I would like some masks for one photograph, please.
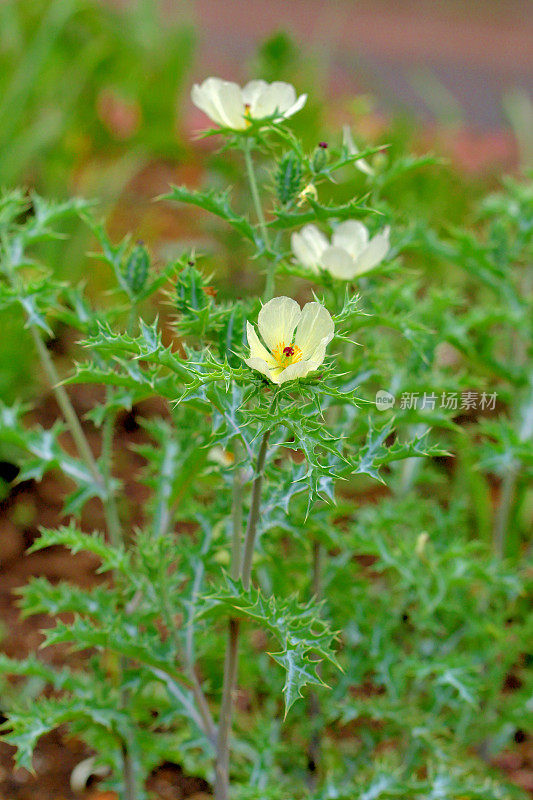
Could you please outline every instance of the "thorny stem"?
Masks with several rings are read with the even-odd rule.
[[[237,678],[239,634],[239,621],[235,619],[230,619],[228,625],[228,644],[225,661],[224,672],[222,703],[218,731],[216,764],[215,769],[215,800],[229,800],[229,770],[230,738],[234,696]]]
[[[248,178],[254,206],[258,220],[265,247],[270,249],[270,243],[269,236],[264,216],[251,154],[252,146],[252,141],[248,138],[244,145],[244,154],[247,174]],[[263,300],[268,301],[273,297],[274,291],[274,275],[275,263],[271,262],[268,267],[264,296]]]
[[[264,469],[269,439],[271,431],[267,430],[263,436],[258,456],[253,485],[252,490],[252,496],[245,538],[244,554],[241,575],[243,586],[246,591],[248,590],[250,583],[253,555],[260,509],[261,495],[264,476]]]
[[[50,355],[38,331],[34,325],[29,326],[35,343],[38,354],[60,408],[77,448],[79,454],[90,471],[92,476],[102,489],[104,482],[77,416],[73,408],[67,393],[60,383],[60,379]]]
[[[225,661],[221,713],[218,730],[217,753],[215,772],[215,800],[229,800],[229,771],[230,739],[234,696],[237,678],[238,665],[239,621],[231,618],[228,624],[228,644]],[[244,556],[240,573],[245,590],[249,589],[257,525],[259,517],[264,469],[270,434],[268,430],[263,436],[258,455],[253,482],[251,503],[246,531]],[[237,468],[234,475],[233,540],[233,553],[237,552],[240,562],[240,547],[242,514],[236,513],[235,505],[242,497],[241,477]],[[239,571],[233,562],[231,572],[233,579],[239,578]]]
[[[503,557],[505,553],[505,543],[511,509],[513,504],[517,475],[516,467],[510,467],[505,473],[502,482],[500,499],[496,515],[494,529],[494,548],[497,556]]]
[[[124,742],[122,749],[124,783],[124,796],[125,800],[137,800],[138,794],[137,790],[138,786],[137,772],[134,760],[133,760],[126,744]]]
[[[109,474],[102,475],[97,464],[67,393],[61,383],[53,361],[36,327],[31,324],[30,329],[42,364],[61,411],[76,445],[78,452],[90,471],[93,478],[100,488],[104,490],[105,498],[103,502],[107,525],[111,541],[115,546],[119,544],[121,540],[120,522],[114,498],[106,485],[110,478]],[[113,419],[110,426],[104,425],[102,445],[102,452],[104,464],[110,457],[109,452],[111,445]]]
[[[206,735],[214,745],[216,739],[216,727],[203,691],[197,676],[194,670],[194,665],[185,658],[183,667],[191,684],[191,689],[195,700],[197,704],[203,729]],[[165,621],[169,632],[173,639],[178,654],[182,649],[182,647],[172,615],[167,592],[166,572],[161,574],[160,584],[159,588],[161,595],[163,611],[165,616]]]
[[[233,580],[238,580],[241,571],[242,527],[242,514],[243,488],[242,471],[238,464],[241,451],[240,443],[236,442],[234,451],[235,463],[235,468],[233,478],[232,503],[232,543],[231,566],[231,576]]]
[[[309,698],[309,713],[311,720],[311,726],[310,739],[308,749],[308,763],[310,774],[310,781],[312,788],[317,784],[318,772],[321,760],[321,733],[319,715],[320,717],[320,704],[316,691],[311,691]],[[322,593],[322,570],[321,566],[323,549],[319,540],[315,538],[313,542],[312,583],[312,592],[317,602],[320,598]],[[317,675],[320,671],[320,667],[317,665]]]
[[[103,423],[102,430],[102,441],[101,458],[104,483],[107,484],[108,489],[104,503],[107,524],[111,541],[114,546],[120,545],[123,540],[123,536],[115,498],[110,490],[112,454],[113,436],[114,432],[115,414],[108,413]],[[105,399],[109,399],[109,390]]]
[[[502,558],[505,554],[509,520],[515,499],[516,487],[519,474],[519,464],[513,460],[508,466],[503,478],[500,499],[496,514],[494,529],[494,545],[496,554]],[[519,438],[521,442],[529,442],[533,437],[533,379],[528,394],[519,413]]]

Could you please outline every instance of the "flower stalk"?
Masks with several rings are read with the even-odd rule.
[[[252,138],[247,138],[244,144],[244,155],[247,174],[252,198],[265,248],[270,249],[270,241],[258,188],[256,176],[252,156],[251,154],[253,145]],[[265,288],[263,299],[267,301],[273,297],[275,285],[275,262],[270,262],[268,266]]]
[[[215,773],[215,800],[229,800],[229,770],[230,740],[234,698],[237,680],[239,636],[240,624],[235,618],[228,621],[228,643],[224,671],[222,702],[218,731]],[[260,510],[263,481],[270,430],[263,435],[257,459],[253,482],[251,503],[246,530],[244,552],[240,575],[245,591],[249,588],[250,583],[253,555]],[[237,556],[238,562],[232,559],[231,572],[232,578],[236,579],[240,576],[236,565],[240,563],[240,545],[241,535],[239,526],[241,518],[235,507],[241,497],[240,472],[237,467],[234,474],[233,537],[233,556]]]

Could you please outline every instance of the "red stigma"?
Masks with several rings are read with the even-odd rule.
[[[288,346],[284,348],[283,353],[286,357],[290,357],[294,355],[294,349],[292,346]]]

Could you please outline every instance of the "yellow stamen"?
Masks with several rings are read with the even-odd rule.
[[[284,369],[291,364],[299,362],[302,358],[302,353],[300,348],[294,344],[286,346],[284,342],[279,342],[272,351],[272,355],[278,365],[282,369]]]

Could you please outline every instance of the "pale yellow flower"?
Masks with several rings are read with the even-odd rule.
[[[363,274],[377,266],[386,255],[389,249],[389,231],[388,227],[370,239],[366,226],[357,220],[348,220],[339,224],[334,232],[330,243],[324,234],[313,224],[306,225],[298,232],[294,232],[291,237],[291,246],[297,262],[317,273],[321,268],[329,272],[333,277],[346,280],[350,280]]]
[[[303,107],[307,98],[306,93],[297,97],[295,88],[288,83],[277,81],[270,84],[263,80],[252,80],[242,88],[236,83],[210,76],[201,84],[195,84],[192,89],[191,96],[193,103],[205,113],[212,121],[221,126],[235,130],[244,130],[249,126],[251,121],[275,116],[274,121],[278,122],[293,115]]]
[[[334,323],[328,311],[319,302],[309,302],[301,310],[298,303],[290,298],[282,296],[272,299],[263,306],[258,316],[258,327],[261,340],[252,324],[247,323],[247,336],[251,354],[245,361],[248,366],[264,375],[275,384],[280,384],[290,380],[302,377],[315,370],[323,363],[327,344],[332,340],[334,333]]]

